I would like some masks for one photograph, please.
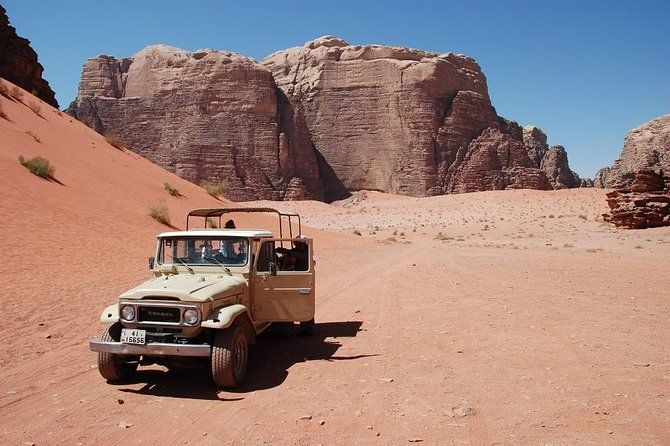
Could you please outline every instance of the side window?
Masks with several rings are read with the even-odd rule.
[[[289,242],[284,241],[284,246],[278,246],[274,249],[278,255],[278,270],[283,271],[308,271],[310,264],[309,247],[307,243],[299,239],[295,239]]]
[[[263,243],[260,250],[258,259],[257,264],[257,271],[265,272],[269,272],[269,262],[274,261],[274,241],[268,241]]]
[[[274,262],[277,267],[277,271],[309,271],[310,267],[310,262],[309,247],[307,243],[299,240],[292,241],[265,241],[261,247],[257,264],[257,271],[262,272],[269,272],[269,262]]]

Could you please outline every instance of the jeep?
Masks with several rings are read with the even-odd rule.
[[[311,334],[314,328],[315,298],[315,277],[312,240],[302,235],[299,214],[281,212],[270,208],[203,208],[190,211],[186,219],[186,230],[158,234],[155,256],[148,259],[153,278],[120,295],[117,302],[104,309],[99,320],[107,325],[100,339],[89,340],[90,349],[98,354],[98,372],[109,382],[128,380],[140,365],[158,364],[171,368],[202,366],[210,368],[214,383],[221,388],[234,388],[242,382],[247,371],[248,346],[255,343],[257,336],[272,324],[285,335],[290,334],[298,322],[302,334]],[[222,229],[222,217],[228,213],[275,213],[279,219],[279,238],[269,231],[260,229],[235,229],[232,220]],[[202,222],[202,228],[190,228],[191,219]],[[294,238],[293,227],[297,224],[298,233]],[[288,238],[284,233],[284,224],[288,225]]]

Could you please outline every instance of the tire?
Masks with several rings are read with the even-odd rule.
[[[312,336],[314,333],[315,324],[315,320],[313,317],[312,319],[308,321],[300,322],[300,335],[303,336]]]
[[[111,353],[99,352],[97,363],[99,373],[107,380],[113,382],[126,380],[132,377],[136,372],[138,365],[137,363],[129,363],[125,362],[122,356]],[[119,342],[122,325],[118,322],[107,326],[101,338],[102,342]]]
[[[248,362],[248,344],[246,336],[241,326],[234,325],[224,330],[218,331],[215,336],[212,347],[211,360],[211,369],[213,379],[218,388],[233,388],[238,386],[243,380],[246,374]]]

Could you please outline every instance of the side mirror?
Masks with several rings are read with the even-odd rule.
[[[269,270],[271,275],[275,276],[277,273],[277,268],[275,263],[273,262],[269,262],[268,265]]]
[[[153,257],[149,257],[148,260],[148,269],[152,270],[154,268],[155,258]]]

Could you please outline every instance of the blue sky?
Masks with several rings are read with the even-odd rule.
[[[581,175],[592,177],[598,168],[608,165],[618,156],[626,133],[633,127],[670,111],[670,1],[457,1],[339,1],[335,2],[297,1],[266,2],[250,0],[242,2],[214,1],[56,1],[2,0],[13,26],[31,42],[62,107],[66,107],[75,96],[83,61],[99,54],[130,56],[149,44],[164,43],[190,50],[209,48],[232,50],[260,60],[274,51],[301,44],[322,35],[333,34],[353,44],[377,43],[467,54],[478,60],[487,78],[492,101],[500,115],[524,125],[536,124],[548,134],[550,144],[565,145],[573,168]]]

